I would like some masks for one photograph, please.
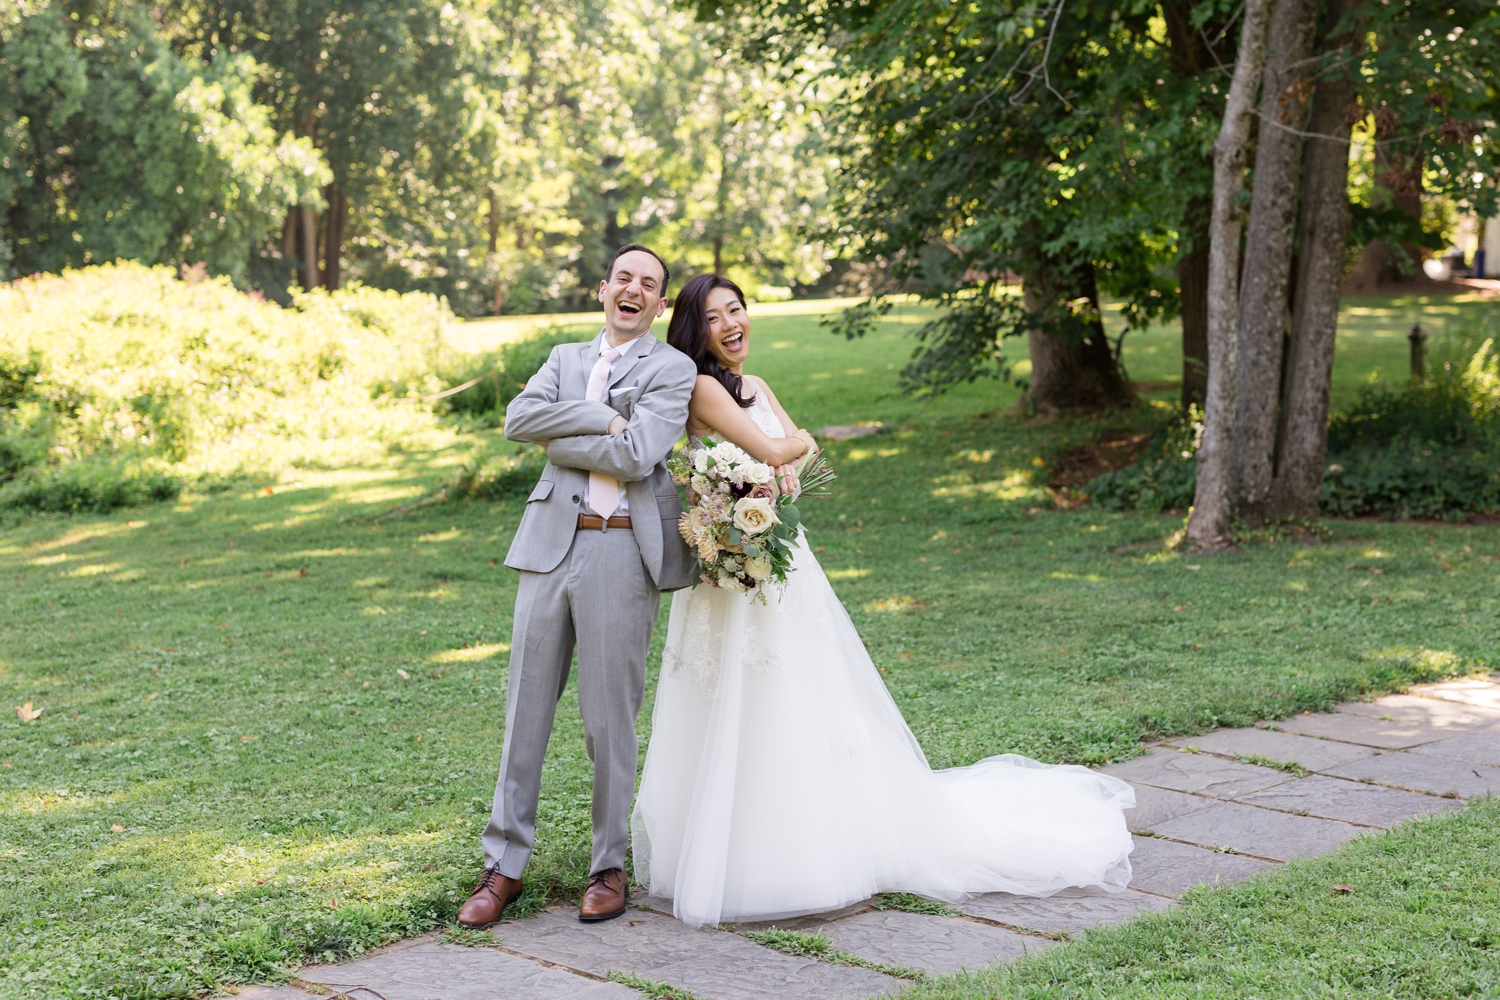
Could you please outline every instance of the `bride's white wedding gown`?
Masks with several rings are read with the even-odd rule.
[[[1124,782],[1082,767],[1047,765],[1010,753],[965,767],[932,771],[813,554],[799,541],[784,592],[770,588],[765,606],[740,595],[702,585],[674,594],[644,773],[631,824],[635,876],[653,895],[672,898],[675,916],[694,927],[829,911],[882,892],[903,891],[952,902],[992,890],[1041,897],[1075,885],[1121,890],[1129,883],[1131,840],[1121,811],[1134,805],[1134,791]],[[768,435],[785,436],[762,392],[748,412]]]

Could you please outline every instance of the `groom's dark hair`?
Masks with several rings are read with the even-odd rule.
[[[743,309],[747,304],[741,287],[728,278],[713,274],[703,274],[690,279],[678,295],[674,303],[666,342],[694,360],[700,374],[709,375],[720,382],[741,408],[752,406],[755,397],[746,398],[743,394],[744,386],[742,377],[721,366],[709,347],[709,325],[705,309],[706,297],[716,288],[728,289],[737,297]]]
[[[631,252],[638,251],[646,253],[657,260],[662,270],[662,280],[660,293],[664,298],[670,279],[670,272],[664,260],[653,250],[643,245],[637,244],[630,244],[618,249],[610,259],[606,267],[605,282],[609,281],[612,277],[614,266],[620,257]]]

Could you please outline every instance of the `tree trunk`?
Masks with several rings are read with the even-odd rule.
[[[288,268],[294,271],[294,266],[298,258],[297,250],[300,221],[300,213],[298,207],[291,206],[287,208],[287,213],[284,223],[282,237],[282,253],[283,261]],[[287,276],[289,285],[296,279],[290,272]]]
[[[1355,62],[1329,70],[1318,85],[1308,131],[1329,138],[1308,140],[1304,160],[1298,274],[1295,286],[1292,330],[1287,357],[1270,513],[1275,519],[1317,517],[1326,447],[1329,395],[1342,275],[1350,218],[1347,193],[1348,169],[1349,109],[1356,99]],[[1324,15],[1324,36],[1319,46],[1326,65],[1342,48],[1345,59],[1354,60],[1357,28],[1334,34],[1357,0],[1331,0]]]
[[[1264,64],[1266,35],[1271,11],[1271,0],[1246,0],[1241,36],[1219,136],[1214,145],[1214,173],[1208,291],[1209,365],[1204,432],[1198,453],[1195,501],[1186,532],[1188,540],[1196,549],[1215,549],[1232,545],[1229,484],[1238,383],[1238,282],[1242,212],[1234,200],[1244,187],[1244,169],[1254,100]]]
[[[1089,263],[1082,266],[1064,291],[1053,286],[1051,274],[1041,269],[1029,275],[1023,286],[1025,306],[1030,313],[1042,313],[1050,303],[1085,296],[1093,306],[1095,318],[1086,337],[1075,341],[1052,335],[1040,329],[1031,329],[1028,334],[1029,353],[1032,366],[1028,396],[1038,415],[1048,417],[1071,411],[1090,411],[1127,407],[1136,402],[1134,392],[1121,375],[1098,315],[1098,296],[1093,265]]]
[[[300,256],[302,267],[302,284],[304,289],[311,290],[320,284],[318,258],[318,231],[316,214],[308,206],[300,206]]]
[[[1183,362],[1181,404],[1185,410],[1190,405],[1202,406],[1206,398],[1208,379],[1208,293],[1211,203],[1205,196],[1191,200],[1184,216],[1182,230],[1191,247],[1178,261],[1176,267],[1179,289]]]
[[[328,185],[325,192],[328,208],[324,216],[325,226],[324,273],[323,284],[330,290],[336,290],[340,287],[342,274],[341,257],[347,221],[347,199],[338,183]]]
[[[1252,202],[1246,235],[1239,301],[1239,394],[1234,440],[1231,506],[1251,523],[1264,523],[1269,513],[1283,357],[1288,330],[1288,308],[1304,138],[1313,84],[1310,79],[1319,0],[1278,0],[1269,28],[1267,65],[1264,72]]]

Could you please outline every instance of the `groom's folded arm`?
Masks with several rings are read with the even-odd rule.
[[[657,463],[670,453],[686,426],[689,402],[696,378],[696,370],[689,361],[684,372],[663,373],[662,385],[647,388],[636,403],[626,429],[618,434],[591,434],[552,438],[547,447],[548,458],[556,466],[604,473],[626,483],[647,478]]]
[[[504,432],[507,439],[525,442],[545,442],[559,437],[606,434],[616,412],[604,402],[581,400],[558,401],[558,380],[561,365],[555,348],[548,360],[528,382],[522,392],[511,401],[507,408]]]

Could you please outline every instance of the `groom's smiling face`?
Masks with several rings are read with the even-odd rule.
[[[609,277],[600,283],[599,297],[605,312],[606,328],[613,343],[628,341],[650,329],[652,322],[664,313],[663,284],[664,273],[660,262],[651,254],[641,251],[631,251],[616,259]]]

